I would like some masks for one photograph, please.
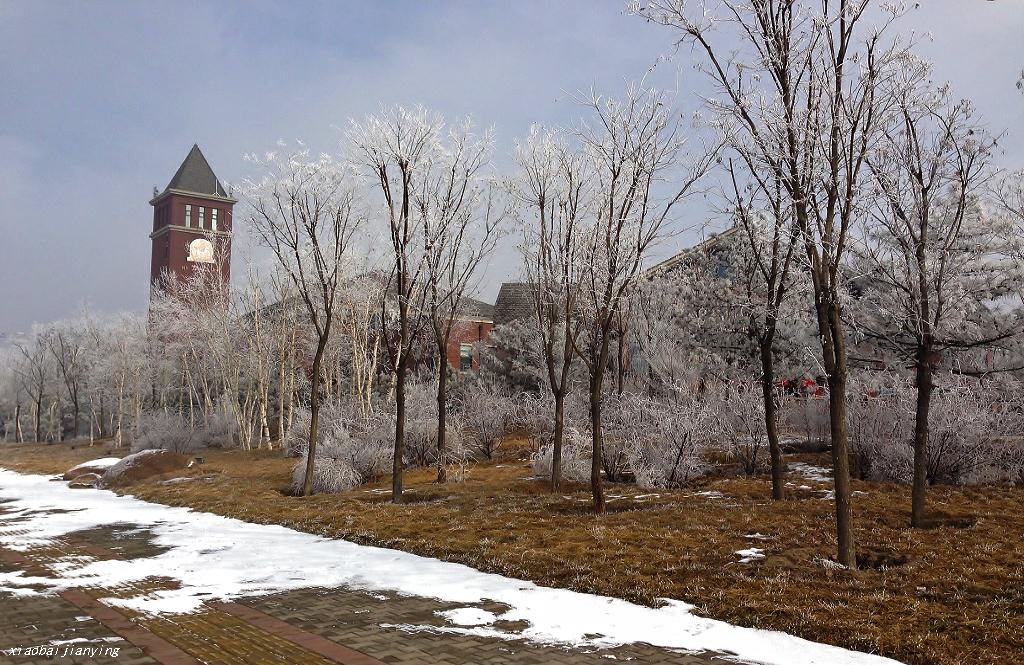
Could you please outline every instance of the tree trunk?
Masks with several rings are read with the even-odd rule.
[[[561,466],[562,450],[564,438],[564,409],[565,395],[564,391],[555,392],[554,428],[552,446],[551,491],[555,492],[561,489]]]
[[[912,508],[911,527],[924,529],[926,516],[926,501],[930,403],[933,390],[933,371],[930,345],[924,343],[918,347],[916,366],[917,395],[914,440],[914,465],[912,495]]]
[[[600,472],[601,472],[603,451],[603,435],[601,425],[601,393],[603,378],[603,365],[598,365],[592,373],[590,384],[590,404],[592,435],[592,455],[591,482],[594,510],[596,514],[602,514],[606,512],[606,504]],[[602,363],[606,354],[602,353],[598,355]]]
[[[73,432],[74,439],[78,439],[80,434],[79,420],[80,416],[80,407],[79,400],[76,395],[73,401],[73,415],[74,419]]]
[[[762,368],[762,386],[765,414],[766,433],[768,439],[771,462],[772,492],[772,499],[778,501],[784,500],[785,496],[783,473],[783,460],[778,431],[778,408],[774,386],[775,380],[771,337],[760,342],[760,356]]]
[[[33,413],[34,442],[39,443],[42,435],[41,428],[41,405],[42,397],[41,397],[35,401]]]
[[[404,442],[405,424],[405,387],[406,381],[405,360],[404,358],[397,363],[395,386],[396,414],[394,452],[393,457],[392,502],[396,504],[402,503],[403,497]]]
[[[320,366],[327,340],[327,327],[325,333],[319,340],[313,363],[310,380],[311,388],[310,410],[311,414],[306,466],[303,484],[302,496],[307,496],[311,495],[315,462],[318,422],[320,407],[319,385],[320,379]]]
[[[23,433],[21,425],[21,407],[20,403],[15,406],[15,414],[14,418],[15,422],[15,440],[18,444],[23,442]]]
[[[440,344],[438,349],[439,357],[437,397],[437,483],[443,483],[447,482],[447,471],[446,467],[447,459],[446,422],[447,390],[447,360],[443,354],[444,348]]]

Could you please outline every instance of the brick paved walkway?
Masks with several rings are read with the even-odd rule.
[[[539,645],[520,640],[461,634],[438,613],[461,606],[430,599],[383,595],[343,589],[307,589],[227,602],[211,602],[195,614],[154,616],[102,604],[97,597],[132,597],[171,587],[173,580],[154,578],[117,588],[80,588],[53,595],[10,596],[0,592],[0,662],[27,664],[58,663],[195,665],[202,662],[214,665],[310,664],[377,665],[381,663],[439,665],[598,665],[612,660],[680,665],[704,665],[729,661],[721,656],[676,654],[642,644],[595,651]],[[0,549],[0,571],[54,577],[57,566],[82,565],[96,559],[132,559],[159,554],[146,532],[126,526],[78,532],[22,553]],[[2,655],[9,649],[42,647],[41,652]],[[523,627],[498,623],[490,627],[512,631]],[[481,609],[499,612],[504,606],[484,603]]]

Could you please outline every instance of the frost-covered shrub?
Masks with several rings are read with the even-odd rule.
[[[561,475],[564,480],[576,482],[584,482],[590,479],[592,457],[591,453],[592,445],[590,435],[570,427],[565,430],[562,449],[561,462]],[[552,470],[553,442],[542,443],[532,459],[532,466],[534,473],[537,477],[551,478]]]
[[[717,432],[716,403],[704,400],[701,396],[687,392],[662,400],[648,400],[644,406],[645,417],[650,429],[648,435],[634,442],[629,451],[629,464],[636,482],[639,486],[652,488],[677,487],[707,472],[710,466],[707,460],[707,451]]]
[[[761,387],[753,382],[740,385],[731,385],[717,391],[710,397],[717,402],[717,409],[721,429],[719,445],[738,465],[745,474],[754,475],[766,465],[765,452],[768,446],[764,401]]]
[[[507,388],[499,387],[492,387],[486,384],[468,386],[463,392],[458,405],[463,437],[473,454],[479,458],[491,459],[500,441],[514,430],[519,420],[520,403]]]
[[[1024,430],[1019,383],[1012,386],[990,382],[982,383],[970,378],[949,376],[934,394],[931,408],[927,473],[929,484],[968,484],[1019,479],[1022,441],[1021,437]]]
[[[890,374],[852,375],[848,390],[847,423],[849,444],[853,474],[860,479],[891,481],[903,481],[912,478],[913,460],[913,428],[914,412],[913,391],[906,379]]]
[[[132,453],[147,450],[163,450],[183,454],[193,453],[203,443],[204,437],[202,432],[190,426],[187,420],[175,413],[158,410],[143,413],[137,423],[138,434],[131,446]]]
[[[830,430],[829,404],[827,396],[795,396],[785,400],[782,412],[782,425],[784,430],[803,437],[806,445],[809,449],[828,445],[831,437]]]
[[[346,490],[375,479],[390,469],[393,438],[377,435],[382,430],[387,431],[387,419],[376,413],[364,415],[350,402],[343,400],[332,400],[322,404],[318,420],[316,457],[313,478],[313,493],[331,493]],[[293,491],[299,493],[302,489],[307,459],[308,437],[311,415],[307,408],[296,409],[294,422],[285,444],[300,456],[293,472]]]

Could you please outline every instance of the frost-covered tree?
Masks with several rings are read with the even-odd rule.
[[[867,159],[872,181],[881,193],[852,242],[852,260],[860,293],[852,310],[857,330],[899,364],[908,363],[915,375],[914,473],[911,525],[925,527],[930,410],[937,368],[950,354],[1002,344],[1021,332],[1020,304],[1005,301],[1019,293],[1022,271],[1012,248],[1019,240],[1005,217],[986,215],[978,200],[991,173],[989,163],[996,142],[978,123],[970,102],[954,99],[949,88],[932,85],[932,70],[928,63],[908,61],[892,83],[890,93],[897,102],[898,112],[884,121],[882,138]]]
[[[355,235],[365,218],[358,206],[356,192],[346,166],[327,155],[312,156],[306,147],[289,154],[269,153],[262,159],[250,154],[250,160],[264,173],[245,182],[244,193],[249,210],[248,219],[258,239],[274,253],[278,264],[291,281],[318,339],[310,370],[310,430],[303,494],[308,495],[311,491],[314,475],[320,395],[321,364],[330,338],[340,284],[344,278],[345,260]]]
[[[551,490],[556,491],[561,487],[561,457],[565,428],[565,399],[570,389],[575,346],[580,334],[581,319],[577,310],[581,284],[584,216],[591,213],[592,198],[590,163],[579,150],[570,148],[567,137],[559,130],[545,130],[533,125],[527,139],[516,147],[518,171],[511,183],[512,192],[522,207],[522,246],[525,267],[548,385],[554,402],[551,471]]]
[[[602,444],[602,398],[605,374],[609,363],[609,352],[618,316],[625,310],[652,248],[663,238],[672,213],[712,164],[714,151],[707,152],[685,168],[682,163],[684,142],[678,115],[670,109],[670,101],[663,93],[633,84],[622,99],[606,98],[595,93],[581,101],[593,116],[577,132],[592,175],[593,203],[582,230],[582,246],[577,258],[581,265],[578,310],[584,324],[576,348],[588,370],[592,447],[591,485],[595,513],[606,512],[601,472]]]
[[[828,381],[837,524],[838,562],[851,567],[855,562],[846,422],[847,351],[841,304],[846,287],[843,269],[851,224],[866,207],[865,161],[876,140],[880,121],[887,115],[894,100],[880,92],[882,84],[901,64],[906,53],[900,44],[886,42],[886,30],[899,10],[887,6],[876,12],[870,2],[857,0],[817,3],[810,0],[725,0],[715,5],[687,0],[653,0],[631,6],[636,13],[673,29],[679,45],[689,47],[715,91],[705,98],[710,120],[743,156],[749,172],[780,184],[792,209],[792,220],[799,238],[802,266],[813,287],[822,372]],[[876,16],[881,23],[867,25]]]
[[[449,409],[447,349],[454,329],[461,324],[460,311],[470,290],[476,285],[477,270],[494,248],[499,236],[499,224],[503,216],[497,208],[490,167],[493,139],[491,131],[475,136],[470,119],[466,118],[439,133],[433,155],[417,174],[414,209],[422,224],[425,270],[425,306],[434,343],[437,377],[437,482],[442,483],[447,481],[447,417]]]
[[[361,122],[351,121],[347,137],[356,167],[378,193],[379,211],[390,250],[385,302],[393,298],[396,303],[396,327],[387,337],[387,349],[393,373],[396,417],[392,477],[392,502],[402,502],[406,423],[406,385],[415,355],[417,340],[425,322],[424,287],[426,269],[423,222],[415,207],[417,194],[428,186],[428,179],[440,156],[439,142],[444,123],[440,116],[418,106],[411,109],[395,107],[367,117]]]

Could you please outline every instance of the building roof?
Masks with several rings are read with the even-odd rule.
[[[734,225],[721,232],[711,235],[695,245],[684,249],[676,254],[644,271],[644,276],[649,279],[671,271],[696,253],[703,251],[713,251],[716,245],[727,240],[737,233],[738,226]]]
[[[153,200],[160,199],[171,191],[230,200],[234,200],[225,190],[210,166],[198,145],[194,144],[192,148],[163,192]]]
[[[460,304],[457,318],[466,321],[480,321],[489,322],[493,321],[494,311],[494,305],[482,301],[467,297],[462,297]]]
[[[534,312],[534,304],[531,284],[527,282],[506,282],[501,286],[495,303],[493,307],[493,320],[496,326],[532,316]]]

